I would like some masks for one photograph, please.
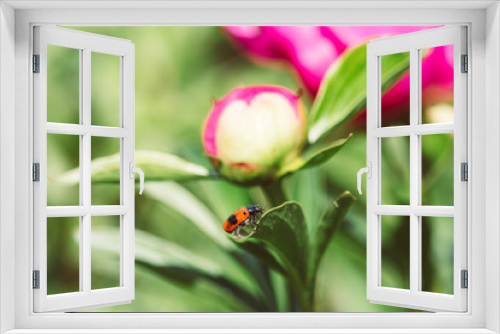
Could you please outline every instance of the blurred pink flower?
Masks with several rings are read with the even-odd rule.
[[[205,152],[211,159],[212,163],[219,173],[227,179],[236,183],[245,185],[262,183],[272,181],[279,171],[299,157],[306,137],[307,130],[305,112],[299,97],[286,88],[277,86],[253,86],[242,88],[235,88],[220,100],[215,102],[213,107],[206,120],[203,131],[203,144]]]
[[[322,78],[331,64],[350,46],[367,42],[372,39],[428,29],[433,27],[387,26],[346,26],[324,27],[302,26],[262,26],[247,26],[241,27],[233,26],[224,28],[230,37],[251,57],[259,61],[267,61],[271,60],[285,62],[291,64],[307,89],[313,97],[317,92]],[[452,97],[453,87],[453,47],[448,47],[435,48],[423,61],[422,68],[422,78],[424,103],[448,100]],[[389,90],[382,99],[383,110],[406,108],[409,102],[409,75],[406,75]]]

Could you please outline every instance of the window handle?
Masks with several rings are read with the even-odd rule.
[[[144,173],[140,168],[136,168],[134,167],[134,163],[132,160],[129,165],[130,167],[130,178],[133,179],[134,179],[135,175],[135,173],[138,173],[140,177],[140,190],[139,194],[142,195],[144,188]]]
[[[357,187],[359,194],[362,194],[361,185],[361,178],[363,173],[367,173],[367,178],[370,179],[371,177],[371,162],[368,162],[368,166],[359,170],[357,174]]]

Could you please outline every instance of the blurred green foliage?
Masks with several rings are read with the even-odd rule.
[[[128,304],[95,309],[90,312],[224,312],[289,311],[295,309],[290,300],[289,286],[281,273],[270,268],[256,257],[240,251],[226,237],[221,224],[238,207],[253,204],[271,207],[260,188],[242,188],[223,181],[195,180],[182,183],[164,182],[147,182],[144,196],[136,196],[136,265],[135,300]],[[219,98],[236,86],[260,84],[278,84],[297,91],[301,85],[286,67],[258,66],[247,59],[227,41],[222,30],[217,27],[70,27],[79,30],[131,40],[136,48],[136,150],[151,150],[174,154],[209,168],[208,160],[203,154],[201,142],[201,127],[214,99]],[[363,193],[353,204],[320,263],[316,286],[316,310],[323,312],[399,312],[407,309],[371,304],[366,298],[366,198]],[[315,169],[303,170],[283,180],[288,199],[300,202],[307,222],[308,234],[312,235],[324,209],[341,193],[347,190],[356,193],[356,171],[366,164],[365,122],[357,120],[338,129],[333,139],[346,137],[350,132],[354,133],[347,146],[332,159]],[[78,288],[78,225],[73,218],[52,218],[48,224],[48,259],[55,259],[48,262],[48,289],[54,293],[74,291]],[[48,61],[49,71],[53,71],[48,78],[48,121],[78,123],[78,96],[74,91],[78,83],[78,62],[74,50],[51,46]],[[443,225],[440,219],[429,217],[423,230],[424,260],[426,264],[424,287],[427,291],[452,292],[448,288],[453,267],[449,222]],[[116,237],[116,217],[92,217],[92,233],[98,233],[92,240],[92,272],[93,288],[115,286],[117,281],[117,252],[110,250]],[[450,196],[450,160],[453,156],[453,140],[445,135],[423,145],[424,194],[431,200]],[[112,57],[93,57],[92,125],[116,125],[114,92],[106,93],[119,79]],[[389,254],[383,265],[382,281],[396,284],[407,282],[409,273],[403,249],[408,248],[408,241],[404,236],[409,226],[396,216],[384,229],[387,241],[384,245],[384,254]],[[53,180],[63,171],[78,166],[78,140],[56,139],[48,140],[48,179]],[[48,205],[64,205],[78,201],[78,190],[62,187],[49,182]],[[118,204],[117,186],[112,184],[92,185],[92,204]],[[108,138],[92,138],[92,159],[118,153],[119,146]],[[390,158],[382,161],[392,170],[400,170],[409,165]],[[305,95],[305,105],[310,106],[312,101]],[[397,191],[395,200],[402,196]],[[381,193],[390,193],[388,188]]]

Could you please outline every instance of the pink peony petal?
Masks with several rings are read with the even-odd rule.
[[[290,63],[294,67],[311,96],[316,94],[323,77],[329,67],[349,46],[377,38],[429,29],[435,27],[401,26],[340,26],[330,27],[290,26],[288,27],[225,27],[228,34],[251,56],[275,61],[279,60]],[[453,87],[453,56],[450,47],[437,48],[423,62],[423,85],[424,89],[438,85],[441,92],[452,91]],[[391,110],[402,109],[408,102],[408,90],[409,80],[407,75],[389,91],[385,95],[383,99],[384,109]],[[433,100],[440,97],[424,91],[424,104],[427,99]],[[449,99],[449,94],[441,94],[442,99]]]

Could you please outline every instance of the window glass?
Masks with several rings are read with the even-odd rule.
[[[421,223],[422,243],[422,291],[449,294],[454,294],[454,240],[454,225],[452,217],[422,217]]]
[[[79,198],[80,170],[79,163],[80,141],[79,136],[74,135],[56,134],[47,134],[47,206],[76,206],[80,205],[80,196]],[[43,169],[39,172],[43,175]]]
[[[410,289],[409,262],[410,264],[410,221],[409,216],[394,216],[381,216],[381,236],[382,258],[381,286],[404,289]]]
[[[91,93],[91,125],[119,127],[120,125],[120,62],[120,57],[96,52],[92,52],[91,61],[91,76],[92,80]]]
[[[116,287],[120,287],[120,261],[121,243],[120,216],[91,216],[91,242],[92,246],[91,251],[91,290]]]
[[[94,179],[91,185],[91,201],[92,205],[120,205],[121,201],[120,194],[120,177],[121,173],[120,164],[121,159],[120,154],[121,138],[99,137],[93,136],[91,139],[91,157],[94,164],[101,164],[105,161],[113,160],[117,163],[112,164],[113,168],[107,171],[106,175],[109,175],[103,180],[94,178]]]
[[[80,258],[79,242],[80,222],[80,217],[55,217],[53,218],[47,218],[47,294],[51,295],[56,294],[74,292],[80,291],[80,274],[79,270]]]
[[[429,205],[450,206],[454,206],[454,133],[444,134],[425,135],[421,136],[422,156],[422,205]]]
[[[381,192],[382,194],[381,205],[409,205],[410,187],[410,145],[409,136],[397,137],[381,138]]]
[[[421,49],[421,55],[422,59],[421,66],[421,84],[422,94],[421,98],[422,112],[421,120],[422,124],[454,122],[454,65],[453,61],[454,45],[447,45],[426,49]]]
[[[79,112],[80,108],[80,50],[64,47],[52,45],[47,45],[47,122],[80,124]]]
[[[409,73],[410,63],[410,52],[405,52],[403,53],[392,54],[381,56],[381,78],[394,76],[394,67],[390,66],[395,62],[401,62],[402,58],[402,66],[408,68],[406,74],[402,80],[397,80],[397,76],[393,79],[381,86],[384,91],[389,87],[391,87],[390,91],[384,95],[381,91],[380,95],[383,96],[381,100],[381,127],[409,125],[410,123],[410,77]]]

